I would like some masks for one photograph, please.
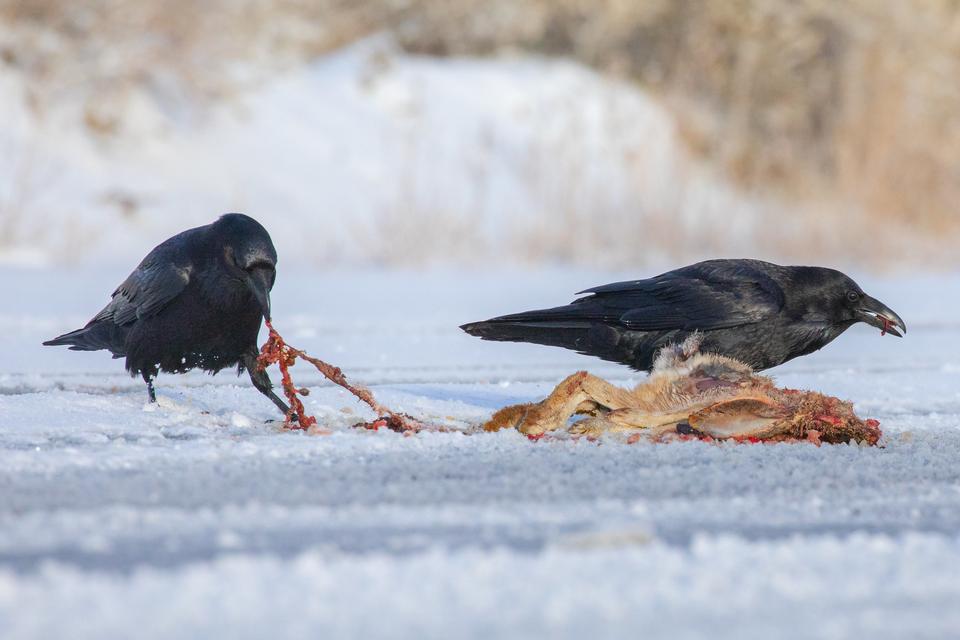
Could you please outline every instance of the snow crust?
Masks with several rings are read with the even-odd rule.
[[[313,388],[305,403],[334,434],[320,438],[279,431],[273,406],[232,373],[159,377],[160,406],[146,406],[143,386],[106,355],[40,347],[41,340],[85,323],[127,273],[111,269],[7,270],[0,275],[0,468],[0,638],[240,637],[421,638],[480,637],[952,638],[960,632],[960,470],[960,330],[956,276],[856,277],[866,291],[898,310],[910,328],[903,341],[857,326],[823,350],[773,371],[781,384],[816,389],[853,400],[860,415],[880,419],[885,435],[882,448],[796,444],[761,446],[527,440],[516,433],[416,435],[354,431],[349,425],[370,414],[299,364],[293,371],[296,382]],[[350,379],[370,384],[383,403],[455,427],[480,422],[503,404],[538,399],[567,374],[582,368],[624,384],[640,381],[642,374],[555,348],[482,342],[458,331],[457,324],[501,313],[562,303],[587,286],[640,275],[551,269],[525,271],[282,271],[274,298],[275,325],[291,343],[343,367]]]

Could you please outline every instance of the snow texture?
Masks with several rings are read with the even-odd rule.
[[[440,60],[402,54],[388,40],[374,38],[274,77],[244,93],[209,104],[198,104],[153,84],[130,97],[124,113],[127,125],[113,136],[97,136],[83,125],[87,101],[65,89],[39,114],[29,108],[30,83],[10,69],[0,68],[0,213],[0,263],[23,265],[101,262],[105,254],[121,265],[138,259],[161,238],[204,223],[225,210],[244,211],[268,222],[272,236],[288,238],[285,263],[482,263],[493,258],[551,258],[560,245],[571,260],[624,264],[622,233],[649,235],[656,228],[670,228],[671,247],[630,251],[630,260],[657,261],[680,245],[714,247],[745,253],[758,246],[758,224],[770,210],[706,175],[687,158],[669,112],[635,85],[610,80],[577,63],[542,59]],[[578,228],[578,242],[564,235]]]
[[[403,435],[353,430],[349,424],[370,416],[355,401],[300,364],[292,370],[298,384],[313,387],[305,405],[335,434],[315,437],[279,431],[275,407],[232,373],[163,375],[158,379],[159,406],[147,406],[145,389],[107,355],[40,347],[41,340],[80,325],[93,315],[125,274],[112,269],[0,270],[0,633],[0,638],[320,638],[615,638],[956,638],[960,632],[960,325],[956,320],[960,292],[955,276],[858,279],[865,289],[901,313],[910,329],[903,341],[857,326],[822,351],[775,370],[780,384],[821,390],[855,401],[859,414],[882,421],[884,447],[678,443],[667,445],[574,441],[531,442],[516,433]],[[504,404],[540,398],[566,374],[584,368],[625,385],[643,375],[555,348],[482,342],[458,331],[458,323],[567,301],[577,289],[639,274],[569,271],[285,272],[282,265],[273,303],[276,326],[292,344],[335,363],[394,408],[457,427],[480,422]]]

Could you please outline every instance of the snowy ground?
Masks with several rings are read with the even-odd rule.
[[[160,407],[145,407],[145,390],[107,356],[40,347],[40,341],[86,322],[126,273],[122,270],[20,271],[0,270],[0,633],[3,638],[239,637],[409,638],[494,637],[948,638],[960,635],[960,326],[956,277],[859,278],[865,289],[901,313],[910,328],[906,339],[880,338],[875,330],[856,327],[819,353],[779,368],[777,378],[786,385],[815,388],[854,400],[861,415],[881,420],[885,447],[666,445],[528,441],[512,432],[491,435],[360,433],[347,427],[364,415],[356,403],[299,365],[296,380],[315,387],[306,405],[336,432],[324,438],[278,431],[273,406],[232,374],[164,376],[159,379]],[[291,343],[334,362],[398,409],[455,424],[478,423],[503,404],[540,397],[563,376],[582,367],[624,383],[641,379],[626,369],[547,347],[485,343],[457,331],[463,321],[569,300],[573,292],[623,275],[564,271],[469,273],[281,273],[274,299],[275,324]]]

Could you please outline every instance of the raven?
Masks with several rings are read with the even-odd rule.
[[[239,374],[246,368],[254,386],[286,414],[289,408],[273,391],[268,375],[257,367],[257,340],[262,318],[270,319],[270,294],[276,275],[277,254],[268,232],[254,218],[238,213],[229,213],[210,224],[181,232],[155,247],[113,293],[111,302],[83,327],[42,343],[49,346],[69,345],[71,350],[92,351],[107,349],[117,358],[125,357],[127,370],[133,375],[140,374],[147,386],[150,402],[156,402],[153,381],[159,371],[178,373],[197,368],[214,373],[236,364]]]
[[[898,337],[907,329],[900,317],[881,302],[865,294],[851,278],[833,269],[805,266],[783,266],[752,259],[716,259],[690,265],[647,279],[613,283],[579,292],[587,295],[566,306],[502,316],[461,326],[464,331],[485,340],[523,342],[562,347],[627,365],[638,371],[650,371],[658,352],[667,345],[678,344],[694,333],[701,334],[701,351],[730,357],[761,371],[822,348],[855,323],[864,322]]]

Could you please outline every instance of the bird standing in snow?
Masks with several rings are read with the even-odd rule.
[[[851,278],[833,269],[804,266],[783,266],[751,259],[720,259],[701,262],[646,279],[613,283],[579,292],[590,294],[565,306],[507,315],[462,326],[463,331],[486,340],[524,342],[563,347],[649,372],[659,351],[667,345],[681,343],[694,333],[700,334],[700,350],[736,359],[756,370],[764,370],[822,348],[854,324],[862,321],[896,337],[907,331],[902,319],[884,304],[864,293]]]
[[[213,373],[236,365],[240,374],[246,368],[254,386],[286,414],[289,408],[272,390],[272,384],[266,372],[257,368],[257,339],[262,319],[270,320],[270,294],[276,275],[277,254],[268,232],[256,220],[243,214],[231,213],[223,216],[211,224],[187,230],[170,238],[153,249],[123,283],[113,292],[111,302],[84,327],[43,343],[48,346],[69,345],[71,350],[90,351],[107,349],[117,358],[125,357],[127,370],[133,375],[140,374],[147,385],[150,402],[156,402],[153,381],[159,371],[180,373],[197,368]]]

